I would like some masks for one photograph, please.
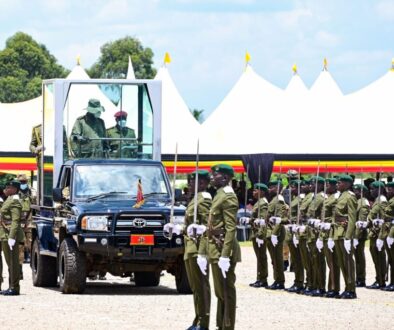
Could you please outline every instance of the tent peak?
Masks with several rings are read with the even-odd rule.
[[[128,61],[128,67],[126,79],[135,79],[135,75],[133,66],[131,61],[131,57],[129,54]]]

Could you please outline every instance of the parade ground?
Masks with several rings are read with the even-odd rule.
[[[122,279],[107,275],[107,281],[89,281],[84,295],[65,295],[60,293],[57,288],[38,288],[32,286],[30,265],[24,264],[24,279],[21,283],[21,295],[13,297],[0,297],[0,308],[2,312],[2,329],[147,329],[185,329],[190,325],[193,318],[193,304],[191,295],[181,295],[176,292],[174,277],[164,272],[159,286],[150,288],[137,288],[128,278]],[[281,291],[272,291],[261,288],[250,288],[249,283],[255,280],[255,258],[252,247],[247,243],[242,246],[242,262],[237,265],[236,273],[237,301],[237,312],[236,329],[388,329],[392,329],[394,310],[394,293],[362,288],[357,290],[358,299],[348,300],[308,297]],[[211,282],[212,294],[210,329],[215,329],[216,300]],[[367,249],[367,284],[373,283],[373,264]],[[293,273],[286,272],[286,287],[291,286],[293,281]],[[270,268],[269,282],[272,283],[272,272]]]

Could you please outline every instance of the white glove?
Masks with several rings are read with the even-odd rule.
[[[351,252],[351,240],[346,240],[345,238],[344,242],[344,246],[347,253],[350,254]]]
[[[368,222],[367,221],[363,221],[363,228],[367,228],[368,224]]]
[[[278,244],[278,239],[277,235],[273,235],[272,233],[271,237],[271,241],[274,247]]]
[[[293,243],[296,248],[297,248],[298,244],[299,244],[299,240],[297,239],[296,235],[293,235]]]
[[[190,224],[187,228],[187,235],[190,237],[194,236],[194,228],[197,235],[197,233],[198,225],[194,223],[192,224]]]
[[[292,229],[293,234],[294,233],[297,232],[299,226],[296,224],[292,224],[294,225],[290,225]]]
[[[356,227],[359,228],[363,228],[363,221],[357,221],[356,223]]]
[[[226,272],[229,270],[230,266],[230,259],[227,257],[220,257],[219,260],[218,265],[222,272],[223,277],[226,278]]]
[[[207,275],[207,258],[205,256],[199,255],[197,257],[197,263],[203,275]]]
[[[42,150],[42,145],[40,145],[36,147],[35,150],[37,152],[41,150]]]
[[[376,242],[376,246],[379,252],[382,251],[383,245],[384,245],[384,241],[380,239],[377,239]]]
[[[302,226],[299,226],[299,232],[301,233],[305,232],[306,227],[304,225],[300,225]]]
[[[258,247],[262,246],[264,244],[264,240],[262,239],[256,238],[256,240]]]
[[[353,240],[353,247],[356,249],[359,244],[359,242],[357,238],[356,238],[354,239]]]
[[[242,217],[239,219],[239,223],[242,224],[248,224],[250,220],[250,218],[248,217]]]
[[[378,226],[384,223],[384,220],[380,219],[376,219],[372,220],[372,221],[375,226]]]
[[[198,225],[197,230],[197,234],[199,235],[203,235],[206,230],[206,226],[204,225]]]
[[[172,223],[166,223],[163,228],[163,231],[169,233],[170,231],[170,227],[172,232],[173,232],[174,226],[174,224]]]
[[[269,221],[274,224],[279,224],[281,223],[281,219],[282,218],[273,216],[271,217],[270,217]]]
[[[318,228],[321,222],[321,220],[317,219],[314,221],[314,227],[317,228]]]
[[[263,219],[255,219],[254,222],[254,224],[260,226],[264,226],[265,224],[265,220]]]
[[[324,245],[322,240],[320,238],[318,239],[317,239],[316,243],[316,247],[318,250],[320,254],[322,250]]]
[[[392,246],[394,242],[394,238],[392,238],[388,236],[386,239],[386,241],[388,245],[389,248],[391,248],[391,246]]]
[[[14,246],[16,241],[14,240],[16,239],[9,238],[8,240],[8,244],[10,248],[10,250],[13,250],[13,246]]]
[[[322,225],[324,230],[330,230],[331,226],[331,223],[323,223]]]
[[[335,245],[334,240],[331,238],[329,238],[327,244],[328,247],[332,254],[334,252],[333,249]]]
[[[178,224],[175,224],[173,229],[173,233],[177,235],[181,235],[181,234],[183,230],[183,229],[182,225]]]

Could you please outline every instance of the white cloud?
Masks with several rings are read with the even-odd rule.
[[[333,34],[326,31],[318,31],[315,36],[316,43],[321,46],[326,47],[334,47],[338,45],[339,43],[339,37]]]
[[[378,15],[382,18],[386,20],[394,20],[394,2],[392,1],[381,1],[376,5],[375,9]]]

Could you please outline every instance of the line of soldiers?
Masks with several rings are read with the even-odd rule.
[[[253,245],[257,260],[257,280],[249,285],[256,288],[264,287],[271,290],[284,289],[283,245],[287,244],[290,251],[292,267],[295,275],[294,284],[285,290],[291,293],[297,293],[313,296],[332,298],[356,299],[356,287],[365,287],[365,272],[366,267],[364,250],[366,239],[370,240],[370,249],[376,272],[375,282],[366,288],[394,291],[394,182],[386,184],[380,181],[373,181],[368,188],[363,185],[353,185],[353,178],[348,175],[340,175],[339,177],[326,179],[320,176],[313,176],[309,181],[296,179],[291,181],[288,190],[289,196],[287,204],[282,194],[282,183],[278,181],[270,181],[267,185],[260,183],[254,184],[254,198],[258,200],[254,206],[251,220]],[[273,268],[274,283],[268,286],[267,279],[268,275],[267,248],[271,257]],[[346,284],[344,290],[340,295],[340,272]],[[389,268],[391,274],[388,285],[385,284]],[[326,284],[326,263],[328,268],[328,281]],[[367,197],[373,198],[372,206]]]

